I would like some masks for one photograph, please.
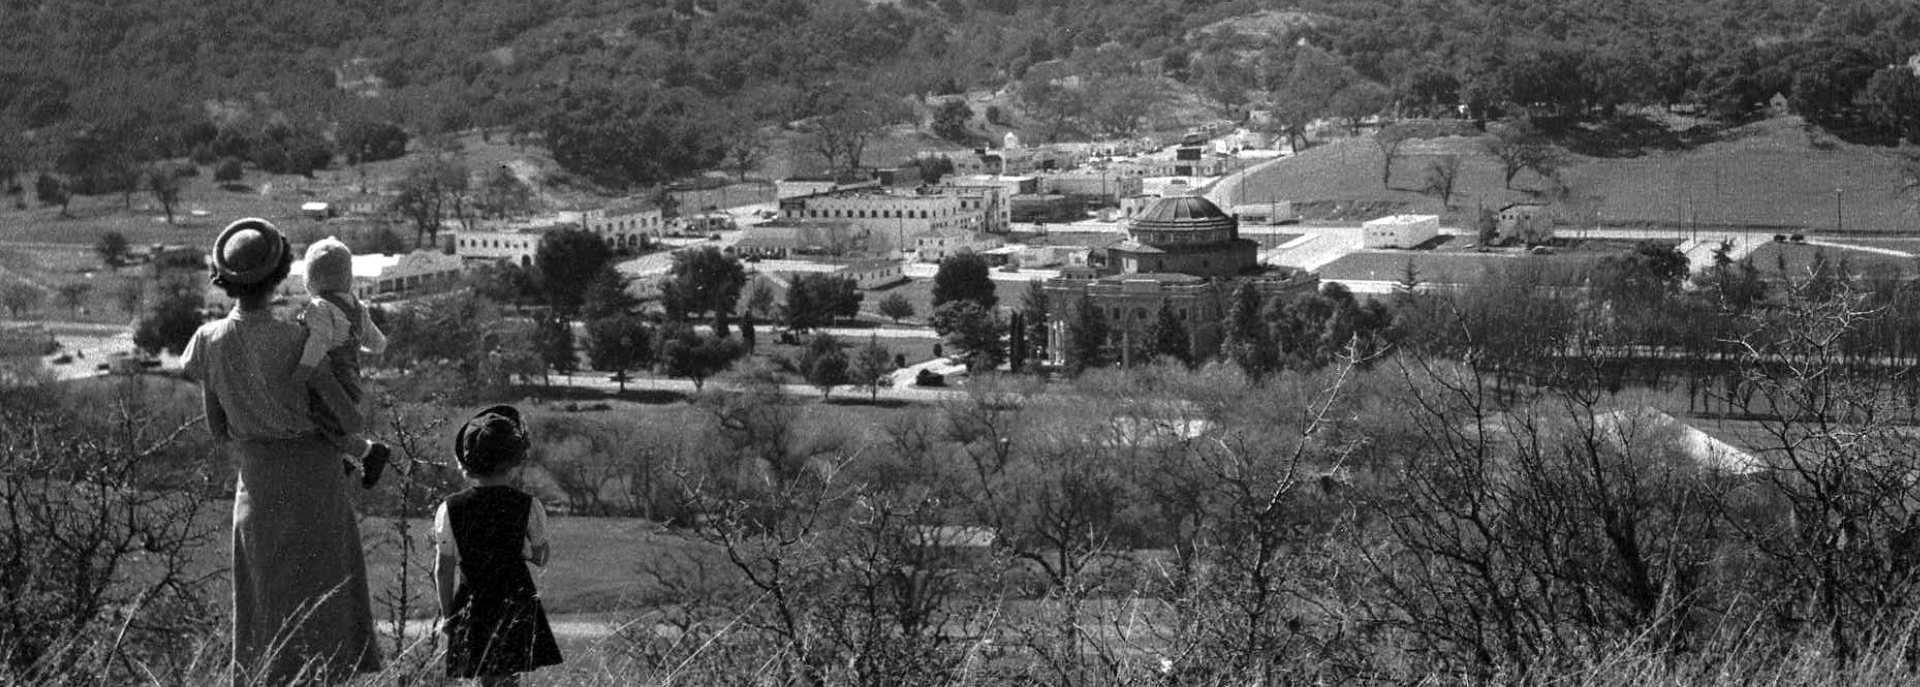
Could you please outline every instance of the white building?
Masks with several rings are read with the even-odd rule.
[[[1363,223],[1362,248],[1412,248],[1437,237],[1439,233],[1439,217],[1432,215],[1392,215]]]
[[[505,260],[523,266],[530,266],[544,236],[544,231],[495,231],[457,232],[454,239],[455,255],[461,259],[482,260]]]
[[[402,255],[365,254],[352,256],[352,288],[354,295],[364,303],[369,303],[446,291],[458,285],[464,272],[463,262],[459,257],[438,252],[421,250]],[[291,302],[301,302],[308,299],[305,276],[306,264],[304,260],[297,260],[292,263],[289,276],[279,287],[276,296]],[[209,289],[208,304],[224,308],[232,304],[219,289]]]
[[[877,259],[856,261],[845,265],[835,272],[836,275],[852,278],[860,289],[869,290],[896,283],[905,279],[902,264],[896,260]]]
[[[1003,240],[999,235],[970,231],[948,231],[925,234],[915,239],[915,250],[917,259],[923,262],[939,262],[947,257],[965,252],[983,252],[1000,246]]]
[[[941,232],[984,230],[987,224],[985,202],[977,196],[906,193],[888,193],[872,190],[836,192],[782,199],[780,203],[781,219],[791,221],[839,220],[848,222],[877,235],[889,236],[898,244],[906,244],[919,235]]]
[[[582,211],[577,222],[588,232],[599,236],[611,247],[617,250],[631,250],[639,248],[643,236],[659,236],[665,232],[666,224],[661,210],[656,207],[639,205]]]

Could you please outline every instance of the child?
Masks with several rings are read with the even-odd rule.
[[[363,489],[373,487],[390,458],[390,449],[384,444],[370,441],[363,436],[366,420],[361,410],[364,393],[360,379],[360,353],[378,354],[386,350],[387,338],[372,322],[367,310],[352,293],[352,252],[343,242],[331,237],[313,243],[306,252],[306,282],[311,301],[302,319],[309,333],[293,380],[308,385],[312,418],[335,447],[361,461]],[[348,474],[354,470],[353,461],[343,461]]]
[[[443,622],[442,631],[449,635],[446,672],[452,678],[478,678],[483,687],[518,685],[517,673],[559,664],[562,660],[525,561],[544,567],[550,552],[545,529],[545,511],[539,500],[511,486],[514,471],[524,459],[530,444],[516,408],[503,405],[481,410],[457,432],[454,449],[456,461],[475,486],[451,496],[437,510],[433,527],[437,553],[435,576]]]

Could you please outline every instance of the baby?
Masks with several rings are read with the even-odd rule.
[[[363,488],[371,488],[377,482],[391,455],[388,445],[370,441],[364,436],[367,420],[361,409],[365,393],[361,383],[361,353],[378,354],[386,350],[387,338],[372,321],[365,306],[352,293],[352,252],[345,244],[330,236],[311,245],[305,253],[307,291],[312,298],[302,318],[309,333],[292,379],[307,386],[311,416],[326,438],[343,452],[361,461]],[[356,469],[353,461],[344,461],[347,473]]]

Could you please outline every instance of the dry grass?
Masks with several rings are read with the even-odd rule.
[[[1623,158],[1570,158],[1564,177],[1576,193],[1604,197],[1599,216],[1604,225],[1629,226],[1692,224],[1777,230],[1830,232],[1842,223],[1849,234],[1909,232],[1920,225],[1920,209],[1912,197],[1899,195],[1898,159],[1888,151],[1826,140],[1824,136],[1810,135],[1795,118],[1765,121],[1730,131],[1718,141],[1690,149]],[[1462,167],[1452,208],[1443,208],[1437,199],[1414,192],[1424,178],[1425,155],[1408,154],[1395,164],[1393,188],[1382,188],[1379,177],[1382,154],[1369,137],[1336,140],[1270,166],[1249,179],[1238,202],[1259,202],[1270,197],[1300,203],[1328,202],[1370,204],[1384,211],[1440,214],[1457,223],[1479,202],[1491,207],[1528,198],[1527,190],[1543,190],[1547,181],[1530,172],[1521,172],[1513,190],[1503,189],[1499,162],[1462,137],[1410,143],[1406,151],[1458,153]]]

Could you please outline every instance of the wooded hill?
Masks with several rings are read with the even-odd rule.
[[[1898,0],[1845,0],[1817,5],[1786,0],[1708,0],[1680,5],[1652,0],[1314,0],[1285,4],[1255,0],[1032,0],[904,0],[894,3],[847,0],[472,0],[254,2],[203,0],[8,2],[0,26],[0,141],[47,129],[27,144],[0,144],[8,173],[47,165],[58,142],[84,133],[137,143],[155,157],[183,157],[229,128],[284,143],[310,130],[338,146],[338,127],[351,122],[395,123],[416,135],[482,126],[671,151],[640,167],[556,149],[561,163],[612,185],[646,184],[720,164],[751,130],[866,107],[861,98],[951,93],[1010,85],[1043,63],[1045,79],[1081,74],[1094,81],[1155,71],[1200,89],[1232,114],[1281,104],[1283,120],[1347,111],[1513,113],[1605,118],[1622,104],[1686,104],[1737,119],[1778,91],[1811,120],[1870,139],[1920,135],[1920,78],[1889,67],[1920,51],[1920,6]],[[1084,126],[1061,128],[1058,135],[1109,133]],[[609,118],[642,122],[607,130]]]

